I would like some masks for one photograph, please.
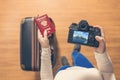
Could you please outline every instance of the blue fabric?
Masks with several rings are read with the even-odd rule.
[[[94,67],[90,61],[81,53],[76,50],[74,50],[71,55],[72,57],[73,62],[73,66],[78,66],[88,68],[94,68]],[[65,70],[67,68],[72,66],[68,65],[64,65],[66,66],[62,66],[56,71],[59,72],[61,70]]]
[[[58,72],[62,70],[64,70],[70,67],[69,65],[64,65],[66,66],[62,66],[56,71]]]
[[[73,61],[73,65],[76,66],[78,66],[88,68],[93,68],[94,67],[90,61],[81,53],[79,53],[79,52],[75,50],[76,51],[73,51],[71,56],[72,56]]]
[[[74,50],[71,55],[72,57],[73,62],[73,66],[78,66],[88,68],[94,68],[94,67],[90,61],[81,53],[76,50]],[[65,70],[67,68],[72,66],[68,65],[64,65],[66,66],[62,66],[56,71],[59,72],[61,70]]]

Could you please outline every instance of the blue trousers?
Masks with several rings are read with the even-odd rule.
[[[88,68],[94,68],[94,67],[90,61],[81,53],[75,50],[76,51],[73,51],[71,55],[72,57],[73,62],[73,66],[78,66]],[[63,70],[72,66],[68,65],[63,65],[65,66],[61,66],[57,71],[57,72],[61,70]]]

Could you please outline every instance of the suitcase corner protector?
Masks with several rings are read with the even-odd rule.
[[[25,70],[25,65],[23,64],[21,64],[21,69],[24,70]]]
[[[25,19],[24,17],[21,21],[21,24],[24,24],[25,23]]]

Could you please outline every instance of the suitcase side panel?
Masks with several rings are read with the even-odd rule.
[[[35,66],[35,71],[40,71],[40,63],[41,61],[40,56],[41,52],[40,51],[41,49],[40,44],[37,37],[38,36],[37,32],[38,34],[38,28],[34,22],[35,32],[35,63],[36,61]]]
[[[23,19],[20,27],[21,31],[19,32],[21,33],[20,36],[20,60],[21,68],[24,70],[32,70],[32,64],[31,66],[32,60],[32,22],[31,18],[27,18]]]

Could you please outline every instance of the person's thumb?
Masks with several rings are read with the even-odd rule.
[[[102,42],[103,40],[103,38],[99,36],[96,36],[95,38],[98,42]]]
[[[44,33],[44,38],[47,39],[48,38],[47,35],[47,30],[45,30]]]

